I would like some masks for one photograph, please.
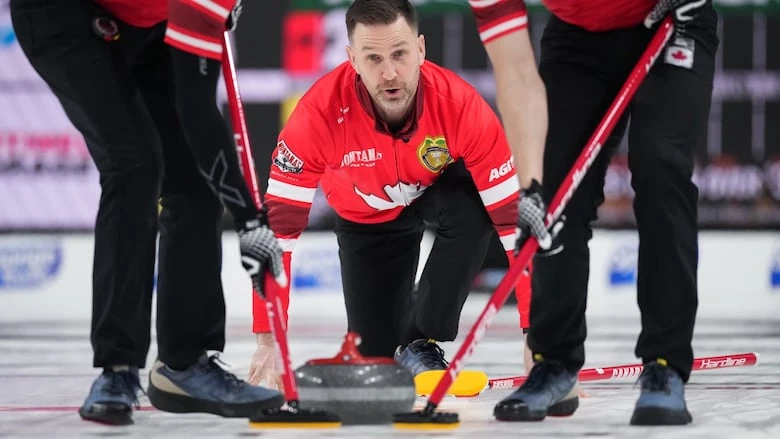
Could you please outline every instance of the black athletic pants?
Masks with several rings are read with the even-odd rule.
[[[95,367],[125,364],[144,368],[150,342],[150,317],[158,220],[158,200],[161,196],[157,322],[159,358],[173,368],[184,369],[206,350],[223,350],[224,342],[225,307],[220,276],[222,207],[196,166],[177,113],[171,51],[163,42],[164,23],[145,30],[120,23],[120,39],[107,42],[94,35],[90,20],[95,14],[93,1],[85,0],[11,0],[13,26],[21,45],[32,65],[55,93],[72,123],[82,134],[99,171],[102,191],[95,227],[95,247],[93,271],[93,311],[91,336]],[[217,84],[219,62],[210,62],[212,76],[204,75],[201,83]],[[196,95],[199,90],[189,87],[188,91]]]
[[[572,370],[579,370],[584,363],[585,317],[589,264],[588,242],[592,236],[591,222],[596,219],[597,208],[604,200],[603,185],[609,157],[619,143],[630,117],[629,142],[629,162],[635,194],[634,205],[639,235],[638,296],[642,325],[635,352],[644,362],[664,357],[688,380],[693,358],[691,343],[697,307],[697,189],[691,180],[694,163],[694,152],[704,141],[712,90],[717,16],[709,4],[698,20],[690,26],[689,33],[695,40],[694,68],[687,69],[665,64],[662,55],[642,84],[624,116],[564,212],[568,219],[561,235],[564,251],[552,257],[536,257],[534,263],[529,345],[534,352],[562,362]],[[550,200],[645,48],[653,33],[641,26],[631,29],[592,33],[552,17],[543,34],[539,69],[547,91],[550,118],[544,165],[545,197]]]
[[[359,224],[339,218],[336,224],[343,288],[348,320],[348,330],[361,334],[362,344],[358,347],[363,355],[392,357],[396,347],[421,338],[430,338],[440,341],[451,341],[456,337],[462,307],[486,256],[494,228],[471,177],[460,160],[443,172],[442,176],[420,198],[404,209],[398,219],[382,224]],[[434,227],[436,236],[431,253],[423,270],[417,291],[413,294],[415,277],[420,253],[420,244],[426,223]]]

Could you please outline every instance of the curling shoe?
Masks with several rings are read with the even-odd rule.
[[[218,356],[204,354],[195,363],[185,370],[177,371],[170,368],[158,360],[154,364],[149,375],[148,397],[152,405],[159,410],[176,413],[208,413],[226,417],[250,417],[263,410],[280,408],[285,402],[284,396],[279,392],[259,386],[254,386],[240,379],[220,366]]]
[[[138,368],[125,366],[108,367],[96,378],[84,403],[78,411],[82,419],[112,425],[126,425],[133,424],[132,415],[134,407],[138,408],[138,392],[143,391],[140,384]]]
[[[494,417],[500,421],[541,421],[547,416],[570,416],[575,412],[579,404],[577,384],[577,374],[569,371],[560,362],[552,360],[545,360],[537,353],[534,357],[536,361],[527,378],[520,388],[498,403],[494,409]]]
[[[660,358],[655,361],[646,364],[638,380],[641,386],[641,392],[630,421],[631,425],[647,426],[670,425],[685,425],[692,422],[692,417],[687,408],[684,393],[684,384],[680,376],[673,368],[669,367],[665,359]]]
[[[442,348],[436,344],[435,340],[431,339],[419,339],[410,343],[405,347],[399,346],[396,350],[394,358],[398,363],[410,371],[414,377],[423,372],[434,370],[446,370],[448,365],[444,357],[444,352]]]

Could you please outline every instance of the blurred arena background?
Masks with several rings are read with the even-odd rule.
[[[701,312],[705,315],[774,317],[780,306],[780,62],[780,0],[714,0],[721,15],[719,34],[721,39],[706,147],[698,152],[695,178],[700,190],[700,268]],[[53,96],[22,56],[11,25],[7,0],[0,0],[0,319],[59,318],[88,319],[90,308],[92,229],[99,196],[98,177],[80,135],[71,126]],[[247,1],[235,38],[239,76],[260,181],[265,183],[277,134],[298,99],[319,76],[345,60],[344,12],[351,0]],[[636,241],[626,149],[624,144],[609,169],[605,191],[607,200],[600,212],[599,230],[593,240],[589,313],[635,314]],[[421,31],[426,37],[429,59],[461,73],[492,105],[495,92],[490,65],[480,42],[466,0],[414,0],[421,15]],[[340,277],[334,237],[331,232],[333,213],[319,196],[311,213],[309,227],[294,255],[293,294],[340,294]],[[224,278],[229,318],[250,319],[248,283],[238,261],[234,233],[225,232]],[[497,242],[474,289],[491,292],[506,267]],[[531,34],[537,47],[548,14],[538,0],[527,0]],[[232,227],[230,218],[225,217],[226,230]]]

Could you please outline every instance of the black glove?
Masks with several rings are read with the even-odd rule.
[[[644,20],[644,23],[647,28],[651,28],[668,14],[672,12],[672,16],[675,26],[675,32],[679,35],[684,33],[686,25],[694,19],[706,4],[708,0],[660,0]]]
[[[547,256],[559,253],[564,248],[557,238],[564,224],[565,219],[563,215],[553,223],[550,232],[545,226],[545,220],[547,209],[542,197],[542,187],[538,181],[532,180],[531,186],[521,191],[518,206],[517,237],[515,248],[515,253],[519,252],[526,240],[533,236],[537,239],[539,246],[538,255]]]
[[[238,20],[242,12],[242,0],[237,0],[226,20],[226,29],[229,31],[234,31],[237,25]]]
[[[283,288],[287,286],[288,281],[283,264],[283,251],[276,237],[268,226],[266,216],[263,211],[258,219],[249,220],[238,230],[238,234],[242,265],[247,271],[251,278],[255,290],[264,298],[263,284],[266,270],[270,270],[278,285]]]

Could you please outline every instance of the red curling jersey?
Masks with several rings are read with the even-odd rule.
[[[431,186],[451,163],[463,158],[509,258],[514,248],[519,186],[511,153],[501,124],[496,114],[474,88],[454,73],[427,60],[421,67],[420,79],[410,122],[399,133],[391,134],[383,123],[376,119],[369,93],[350,64],[345,62],[316,82],[300,100],[280,134],[272,158],[271,171],[264,199],[270,224],[285,251],[285,268],[290,279],[290,251],[307,224],[309,212],[316,188],[319,184],[330,206],[343,218],[356,223],[373,224],[392,221]],[[254,295],[255,299],[253,332],[270,331],[263,302]],[[289,300],[289,287],[279,292],[286,311]],[[266,288],[279,288],[269,281]]]
[[[543,5],[554,15],[563,21],[593,32],[605,31],[631,27],[639,25],[659,0],[542,0]],[[468,0],[476,19],[481,39],[486,43],[507,33],[522,29],[527,26],[526,7],[523,0]]]

